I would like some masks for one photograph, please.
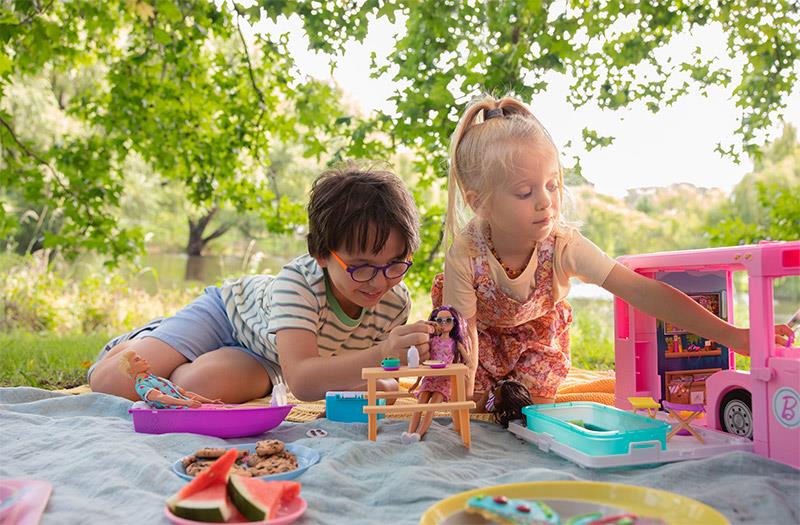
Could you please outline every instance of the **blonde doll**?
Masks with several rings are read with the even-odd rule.
[[[199,408],[204,403],[211,403],[218,404],[222,401],[218,399],[211,400],[193,392],[188,391],[161,377],[156,376],[150,372],[150,366],[148,362],[133,350],[126,350],[122,355],[119,365],[120,371],[134,379],[134,387],[138,395],[150,406],[157,409],[168,408],[182,409],[187,408]]]
[[[553,402],[557,389],[570,368],[569,331],[573,313],[566,299],[571,277],[601,286],[643,312],[725,345],[743,354],[748,354],[748,329],[729,325],[679,291],[659,281],[643,277],[615,261],[561,219],[561,211],[564,195],[563,171],[556,146],[547,131],[526,106],[512,97],[497,99],[488,96],[472,104],[463,115],[452,138],[446,227],[450,244],[445,261],[445,271],[435,279],[432,293],[434,305],[451,304],[466,318],[473,350],[480,358],[472,371],[476,400],[485,399],[501,380],[516,381],[527,388],[534,403]],[[775,332],[787,337],[791,330],[782,324]]]

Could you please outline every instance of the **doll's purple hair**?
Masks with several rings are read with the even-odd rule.
[[[466,323],[462,317],[454,307],[449,305],[443,305],[434,309],[430,315],[428,320],[433,320],[440,311],[447,311],[452,315],[454,320],[453,327],[448,335],[458,343],[464,344],[469,349],[469,335],[466,327]],[[460,362],[461,360],[460,353],[456,351],[455,362]]]

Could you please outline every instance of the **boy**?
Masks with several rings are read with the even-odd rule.
[[[325,172],[314,182],[308,207],[309,222],[308,253],[287,264],[276,277],[259,275],[227,281],[220,287],[207,287],[204,294],[171,318],[155,321],[109,342],[88,372],[91,390],[137,399],[131,380],[118,372],[117,362],[125,349],[134,350],[150,363],[152,374],[167,378],[186,390],[228,403],[239,403],[269,394],[273,385],[283,381],[299,400],[322,400],[326,391],[356,389],[361,385],[361,367],[377,366],[385,356],[405,358],[408,346],[416,345],[423,360],[427,357],[430,326],[423,321],[406,325],[410,306],[409,292],[402,282],[419,242],[417,211],[412,198],[397,176],[387,171],[363,171],[350,166]],[[390,380],[381,385],[385,389],[397,389],[396,383]]]

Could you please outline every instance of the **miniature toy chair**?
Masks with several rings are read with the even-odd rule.
[[[655,418],[660,406],[661,405],[651,397],[627,397],[628,400],[633,407],[633,413],[638,414],[640,410],[645,411],[650,418]]]
[[[692,420],[705,412],[705,406],[702,404],[686,404],[672,403],[667,401],[663,401],[664,408],[667,409],[668,413],[676,419],[676,425],[668,434],[666,439],[669,440],[674,434],[685,435],[693,435],[699,442],[704,443],[702,437],[691,427],[690,423]],[[683,414],[685,411],[688,415]]]

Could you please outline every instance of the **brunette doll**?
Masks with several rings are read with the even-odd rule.
[[[434,361],[440,361],[447,365],[452,363],[469,362],[468,352],[470,347],[466,342],[467,332],[463,321],[458,313],[453,307],[445,305],[434,309],[429,318],[429,322],[434,324],[435,331],[430,341],[430,359]],[[411,393],[419,384],[418,403],[434,403],[447,402],[451,392],[451,378],[446,376],[427,376],[419,380],[410,388]],[[423,417],[420,412],[416,412],[411,419],[408,431],[403,433],[402,440],[405,444],[417,441],[426,433],[432,422],[433,412],[429,411]]]

